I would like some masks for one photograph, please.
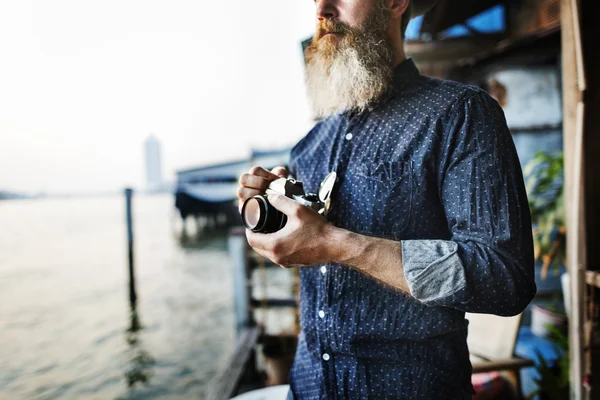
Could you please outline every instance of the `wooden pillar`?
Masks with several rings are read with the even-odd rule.
[[[133,189],[127,187],[124,191],[126,200],[126,221],[127,229],[128,251],[128,261],[129,283],[129,296],[131,308],[135,309],[137,298],[135,282],[134,263],[134,249],[133,228],[132,203]]]
[[[581,285],[579,279],[579,258],[581,241],[578,237],[580,220],[577,214],[581,211],[581,180],[576,176],[582,172],[581,164],[575,165],[576,152],[580,163],[583,149],[576,147],[581,146],[583,138],[577,141],[577,109],[583,98],[578,81],[578,53],[582,54],[577,48],[576,36],[580,33],[576,32],[577,26],[574,22],[575,15],[572,0],[561,0],[562,81],[563,89],[563,144],[565,160],[565,201],[567,232],[567,261],[570,280],[570,312],[569,325],[571,393],[571,399],[582,399],[583,388],[581,384],[583,379],[582,350],[581,313],[583,309],[581,300]]]
[[[250,273],[247,241],[244,229],[231,229],[228,240],[228,250],[233,262],[233,276],[234,306],[236,330],[238,337],[244,329],[255,324],[254,318],[250,308]]]
[[[600,2],[596,0],[581,0],[580,16],[581,20],[581,37],[584,63],[582,65],[585,78],[583,90],[583,102],[585,106],[585,111],[583,119],[584,143],[583,145],[585,213],[585,236],[586,248],[580,249],[585,252],[586,265],[588,269],[596,270],[600,269],[600,253],[595,250],[600,240],[600,119],[600,62],[597,55],[598,49],[598,38],[600,38]],[[584,363],[585,373],[590,373],[593,366],[596,371],[590,375],[595,380],[592,384],[592,391],[589,398],[600,398],[600,384],[598,366],[600,359],[587,359],[591,362]],[[585,321],[587,328],[591,329],[592,321]],[[584,349],[586,353],[591,349]]]
[[[583,380],[590,371],[590,364],[584,356],[586,351],[583,332],[591,322],[586,320],[585,313],[586,306],[584,273],[588,269],[600,269],[600,253],[594,251],[600,237],[600,211],[597,206],[600,202],[600,115],[600,65],[595,54],[597,50],[597,39],[600,35],[600,25],[597,20],[600,13],[600,2],[593,0],[561,0],[563,87],[565,167],[565,200],[567,216],[567,246],[568,268],[571,279],[571,315],[569,323],[571,366],[571,399],[587,399],[591,394],[583,384]]]

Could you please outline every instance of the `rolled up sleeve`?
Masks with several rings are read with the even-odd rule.
[[[495,314],[505,316],[515,315],[523,311],[535,294],[533,245],[530,214],[519,159],[501,107],[484,92],[476,92],[453,106],[440,154],[438,176],[439,193],[451,236],[451,240],[402,240],[402,256],[404,273],[413,297],[428,305],[452,307],[466,312]]]

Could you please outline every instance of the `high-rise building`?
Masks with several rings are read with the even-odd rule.
[[[145,150],[146,172],[146,182],[147,190],[152,191],[160,191],[163,185],[161,155],[161,145],[158,139],[152,134],[145,140]]]

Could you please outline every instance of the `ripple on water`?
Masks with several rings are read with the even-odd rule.
[[[218,368],[228,357],[234,345],[232,302],[231,262],[226,252],[225,235],[202,241],[197,246],[181,244],[172,237],[170,216],[173,207],[172,196],[139,197],[135,198],[136,265],[139,329],[134,329],[128,302],[126,257],[124,252],[123,201],[121,197],[95,199],[41,200],[36,202],[7,204],[0,208],[0,220],[14,227],[7,239],[0,234],[0,254],[13,263],[2,271],[0,298],[3,309],[0,325],[0,343],[11,343],[11,348],[0,348],[0,399],[179,399],[198,398]],[[13,243],[29,243],[14,247]]]

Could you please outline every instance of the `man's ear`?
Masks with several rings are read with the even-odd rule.
[[[392,19],[400,19],[401,17],[406,11],[408,7],[411,0],[387,0],[388,10]]]

